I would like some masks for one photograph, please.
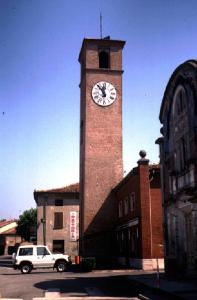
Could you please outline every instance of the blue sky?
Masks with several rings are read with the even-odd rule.
[[[94,0],[73,1],[63,0],[0,0],[0,158],[0,182],[1,186],[0,201],[0,218],[14,218],[30,207],[35,207],[33,196],[34,189],[44,189],[64,186],[78,181],[79,173],[79,91],[80,67],[78,61],[78,57],[83,37],[96,38],[100,37],[99,15],[101,10],[103,17],[103,35],[110,35],[112,39],[121,39],[127,41],[123,54],[123,146],[124,170],[127,172],[137,164],[139,149],[145,149],[152,164],[158,162],[158,148],[155,141],[159,134],[160,125],[158,118],[161,102],[166,85],[173,70],[181,63],[189,59],[195,59],[197,55],[197,40],[196,36],[197,20],[197,0],[168,0],[164,1],[160,0]]]

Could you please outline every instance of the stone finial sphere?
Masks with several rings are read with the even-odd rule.
[[[144,150],[140,150],[139,154],[142,159],[146,157],[146,151]]]

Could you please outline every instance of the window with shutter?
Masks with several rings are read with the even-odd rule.
[[[55,212],[54,215],[54,229],[62,229],[63,227],[63,212]]]

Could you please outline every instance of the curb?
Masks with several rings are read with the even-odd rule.
[[[142,285],[145,287],[147,287],[151,290],[155,292],[159,295],[159,294],[162,295],[162,294],[167,296],[171,296],[174,300],[184,300],[187,298],[178,295],[175,293],[159,288],[153,286],[145,283],[141,281],[140,281],[135,278],[131,279],[133,278],[128,277],[129,275],[126,278],[130,281],[132,281]],[[141,298],[139,297],[140,299],[144,299],[145,298]],[[138,295],[140,296],[140,294]]]

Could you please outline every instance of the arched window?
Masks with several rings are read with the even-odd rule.
[[[186,107],[186,92],[184,87],[180,85],[179,85],[176,90],[174,97],[174,107],[173,111],[174,113],[174,117],[179,116],[185,111]]]
[[[109,55],[108,51],[101,51],[99,54],[99,68],[109,68]]]
[[[119,203],[118,216],[121,217],[122,217],[123,213],[123,203],[121,200]]]
[[[187,152],[185,139],[182,137],[180,141],[180,166],[181,170],[184,170],[186,166],[186,158]]]
[[[169,147],[174,153],[173,162],[174,160],[175,169],[178,173],[186,171],[187,167],[187,162],[189,158],[190,154],[189,137],[189,121],[188,117],[190,101],[187,86],[179,84],[176,88],[173,99],[172,112],[170,123],[168,124],[171,132],[170,136]]]
[[[177,149],[175,150],[174,157],[176,168],[177,171],[180,172],[184,171],[185,170],[187,166],[186,167],[188,156],[188,152],[186,143],[187,143],[186,139],[185,137],[181,137],[177,145]]]

